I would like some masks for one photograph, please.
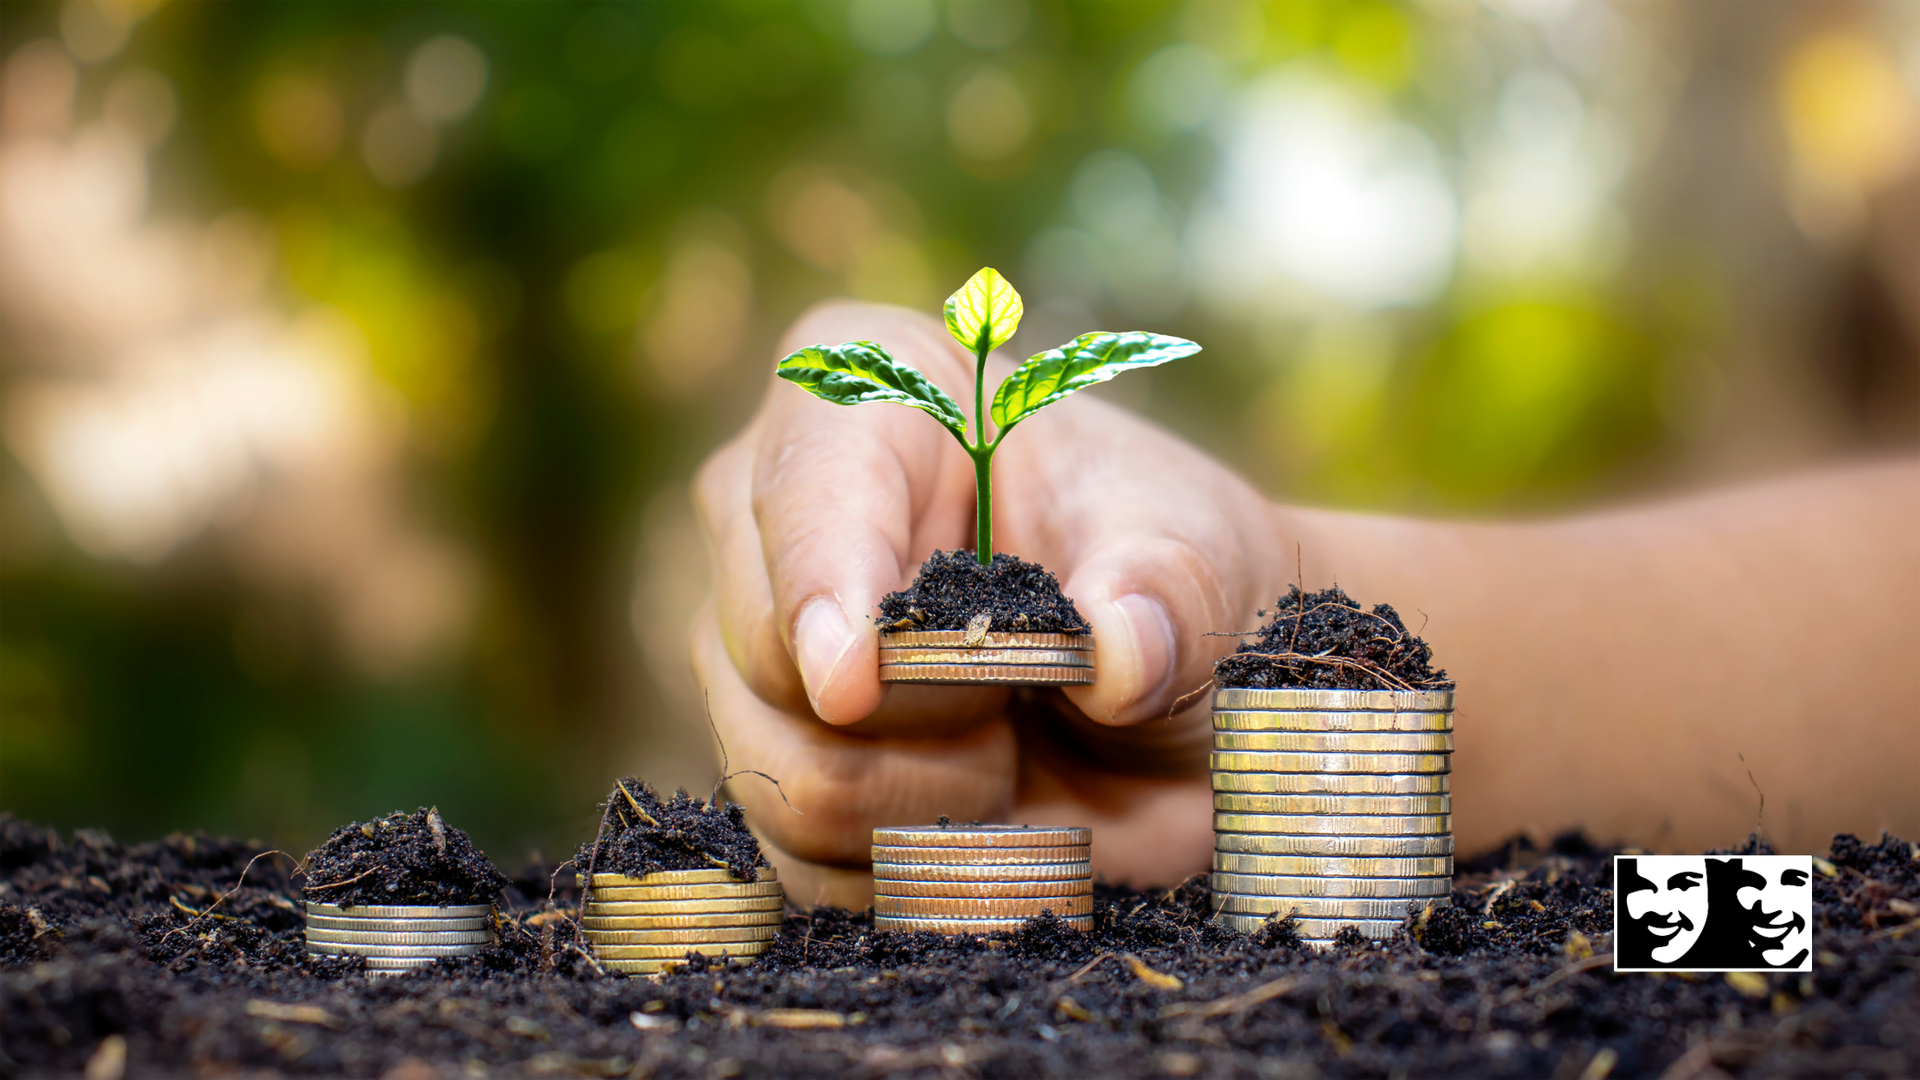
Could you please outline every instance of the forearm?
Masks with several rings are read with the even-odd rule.
[[[1782,849],[1815,850],[1835,831],[1920,833],[1920,700],[1915,697],[1913,613],[1920,608],[1920,461],[1836,469],[1635,508],[1531,524],[1432,522],[1292,509],[1279,510],[1276,531],[1285,558],[1301,543],[1310,586],[1337,580],[1363,603],[1390,602],[1433,644],[1436,661],[1459,681],[1454,800],[1461,850],[1476,851],[1523,829],[1546,836],[1580,826],[1599,838],[1674,850],[1735,842],[1753,827],[1759,799],[1747,770],[1767,796],[1766,833]]]

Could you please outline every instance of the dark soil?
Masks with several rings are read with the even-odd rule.
[[[1207,889],[1199,880],[1163,893],[1099,888],[1094,933],[1071,933],[1044,919],[987,942],[874,932],[866,915],[828,909],[790,916],[773,948],[755,967],[703,966],[653,980],[603,978],[573,943],[571,874],[562,874],[550,908],[548,867],[514,878],[502,895],[501,947],[493,954],[376,982],[356,972],[357,961],[306,958],[287,859],[263,857],[217,908],[258,850],[233,841],[180,835],[130,848],[86,829],[67,837],[0,817],[0,1074],[78,1074],[118,1036],[132,1075],[177,1074],[686,1076],[907,1075],[1578,1076],[1907,1076],[1920,1069],[1920,867],[1910,844],[1836,837],[1829,876],[1816,875],[1816,970],[1736,983],[1716,975],[1613,975],[1607,968],[1608,854],[1572,837],[1541,851],[1523,840],[1461,866],[1454,903],[1392,942],[1319,954],[1297,949],[1283,924],[1252,940],[1207,924]]]
[[[670,800],[662,800],[649,784],[634,777],[621,778],[600,807],[603,822],[597,841],[581,846],[573,863],[581,872],[614,873],[637,877],[661,870],[727,869],[746,881],[758,881],[758,868],[769,864],[746,824],[742,806],[715,801],[711,805],[679,789]]]
[[[974,617],[983,612],[991,615],[990,632],[1089,633],[1091,629],[1050,571],[1004,552],[994,553],[991,566],[982,566],[971,550],[935,551],[924,563],[909,590],[887,594],[880,602],[880,623],[883,630],[966,630]]]
[[[1375,605],[1369,613],[1337,586],[1307,595],[1294,585],[1273,612],[1257,613],[1271,620],[1217,663],[1214,676],[1218,687],[1335,689],[1452,690],[1455,685],[1442,670],[1431,668],[1431,648],[1407,629],[1397,612],[1387,604]]]
[[[508,880],[473,844],[464,832],[445,823],[435,808],[422,808],[411,814],[399,812],[364,823],[352,823],[334,832],[322,846],[309,854],[302,882],[305,899],[332,905],[472,905],[492,902]]]

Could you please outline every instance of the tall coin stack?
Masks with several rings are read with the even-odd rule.
[[[1091,830],[1087,828],[990,825],[933,825],[873,830],[874,916],[876,930],[928,931],[944,935],[978,934],[1017,929],[1025,920],[1049,910],[1072,930],[1092,929]]]
[[[757,881],[744,881],[727,869],[662,870],[638,878],[608,873],[593,873],[582,914],[581,927],[597,958],[607,970],[630,974],[655,974],[683,964],[687,953],[749,960],[763,953],[777,934],[782,920],[784,898],[774,867],[760,867]],[[589,885],[581,874],[582,887]]]
[[[342,906],[308,901],[305,905],[307,952],[316,955],[365,957],[369,972],[395,972],[430,965],[440,957],[478,955],[494,943],[492,904],[456,906]]]
[[[962,684],[1062,685],[1089,684],[1094,681],[1094,640],[1092,634],[986,632],[983,622],[977,630],[883,632],[880,636],[880,681]]]
[[[1219,921],[1243,932],[1255,932],[1270,915],[1297,915],[1300,937],[1311,944],[1328,945],[1341,927],[1352,925],[1366,938],[1391,938],[1411,905],[1447,904],[1453,868],[1449,778],[1452,737],[1453,691],[1384,691],[1221,688],[1214,698],[1214,750],[1211,759],[1216,844],[1212,882]]]

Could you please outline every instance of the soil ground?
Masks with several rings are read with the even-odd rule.
[[[965,630],[976,615],[983,612],[991,615],[990,632],[1087,633],[1091,629],[1050,571],[1004,552],[994,553],[991,566],[982,566],[971,550],[935,551],[923,564],[909,589],[889,594],[880,601],[880,624],[883,630]]]
[[[1337,586],[1305,595],[1297,585],[1279,600],[1274,611],[1257,613],[1271,618],[1256,632],[1234,636],[1249,638],[1216,664],[1215,681],[1222,687],[1390,690],[1450,690],[1455,687],[1444,671],[1431,668],[1431,648],[1407,627],[1392,606],[1380,603],[1368,611]]]
[[[325,843],[307,856],[308,870],[301,878],[305,899],[331,904],[456,906],[488,903],[506,885],[507,879],[470,841],[464,832],[445,823],[435,808],[422,808],[412,814],[396,813],[364,823],[352,823],[334,832]]]
[[[94,830],[65,835],[0,817],[0,1074],[169,1074],[685,1076],[1389,1076],[1907,1076],[1920,1069],[1920,858],[1905,841],[1835,838],[1831,876],[1816,876],[1815,971],[1753,978],[1611,974],[1607,961],[1607,854],[1571,837],[1539,850],[1522,840],[1461,867],[1453,896],[1457,909],[1390,943],[1314,953],[1295,948],[1282,928],[1257,941],[1211,927],[1200,880],[1164,893],[1100,889],[1095,933],[1079,934],[1039,921],[989,942],[873,932],[867,915],[831,910],[790,914],[774,947],[756,966],[690,969],[654,980],[601,977],[572,941],[570,869],[558,875],[557,910],[546,905],[551,868],[535,868],[510,882],[498,954],[372,981],[349,961],[305,957],[290,860],[228,839],[179,835],[129,848]]]

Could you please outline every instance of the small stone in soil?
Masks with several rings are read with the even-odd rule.
[[[422,808],[411,814],[398,812],[370,822],[350,824],[334,832],[324,844],[308,855],[303,892],[308,901],[340,905],[408,905],[453,906],[492,903],[509,880],[474,846],[464,832],[445,823],[436,808]]]
[[[769,865],[745,822],[743,808],[736,804],[703,802],[680,788],[670,800],[662,800],[652,786],[635,777],[622,778],[601,806],[603,827],[596,841],[581,846],[574,861],[581,873],[615,873],[639,878],[659,870],[727,869],[745,881],[758,881],[758,867]]]
[[[1281,598],[1271,620],[1234,652],[1216,663],[1215,677],[1218,687],[1390,690],[1449,690],[1455,687],[1445,672],[1431,667],[1431,648],[1409,631],[1391,605],[1375,605],[1370,614],[1338,587],[1304,595],[1298,586],[1292,586],[1287,596]]]
[[[1089,633],[1091,628],[1064,593],[1053,573],[1005,552],[994,553],[991,566],[982,566],[971,550],[935,551],[924,563],[909,589],[888,594],[880,602],[882,631],[943,630],[966,630],[975,616],[984,613],[990,616],[990,633]]]

